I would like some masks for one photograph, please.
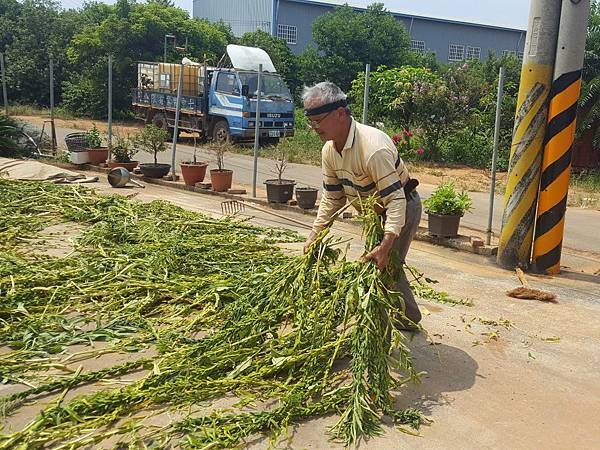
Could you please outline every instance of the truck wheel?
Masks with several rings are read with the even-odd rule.
[[[153,117],[152,122],[156,127],[161,128],[167,132],[168,139],[172,139],[173,134],[172,133],[173,130],[169,127],[166,118],[164,114],[160,113],[158,113]]]
[[[232,141],[227,121],[223,120],[219,120],[214,126],[213,129],[212,138],[213,142],[220,144],[231,143]]]

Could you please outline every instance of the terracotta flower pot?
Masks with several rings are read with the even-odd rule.
[[[280,180],[276,179],[271,179],[265,181],[267,192],[267,198],[268,202],[275,203],[285,203],[292,198],[294,190],[295,180],[288,180],[284,179]]]
[[[305,209],[310,209],[314,208],[317,200],[318,189],[309,187],[301,187],[296,189],[296,199],[300,208]]]
[[[194,186],[197,182],[201,182],[204,180],[208,163],[204,162],[181,162],[181,168],[182,174],[185,184],[189,186]]]
[[[89,148],[88,151],[89,164],[98,165],[102,163],[105,163],[108,157],[108,147],[98,147],[96,148]]]
[[[137,167],[139,163],[138,161],[123,162],[119,162],[112,160],[108,160],[107,163],[108,167],[111,168],[122,167],[126,169],[130,172],[131,172]]]
[[[217,192],[226,192],[232,185],[232,177],[233,171],[225,169],[221,170],[217,169],[211,169],[210,173],[212,189]]]

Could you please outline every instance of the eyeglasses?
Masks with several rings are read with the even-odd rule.
[[[329,111],[321,118],[317,120],[308,119],[308,124],[311,128],[316,129],[320,127],[321,122],[329,116],[333,111]]]

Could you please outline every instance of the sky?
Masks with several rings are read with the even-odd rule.
[[[401,12],[418,15],[494,25],[522,29],[526,29],[528,18],[530,0],[377,0],[384,3],[387,9],[396,12]],[[376,0],[330,0],[331,3],[347,3],[358,6],[366,6]],[[81,7],[83,0],[60,0],[64,8]],[[175,4],[191,13],[192,7],[192,0],[175,0]],[[105,0],[105,3],[114,3],[114,0]]]

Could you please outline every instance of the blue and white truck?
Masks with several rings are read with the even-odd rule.
[[[261,49],[228,44],[227,53],[232,66],[228,68],[210,67],[184,59],[184,65],[158,62],[138,62],[138,86],[132,93],[134,111],[148,123],[152,123],[172,133],[174,127],[178,85],[181,67],[184,71],[180,111],[179,130],[198,133],[202,139],[211,139],[217,143],[248,141],[254,140],[257,120],[256,115],[256,105],[258,93],[258,64],[262,64],[260,95],[259,137],[262,143],[277,143],[280,138],[294,136],[294,105],[292,96],[284,81],[277,72],[268,54]]]

